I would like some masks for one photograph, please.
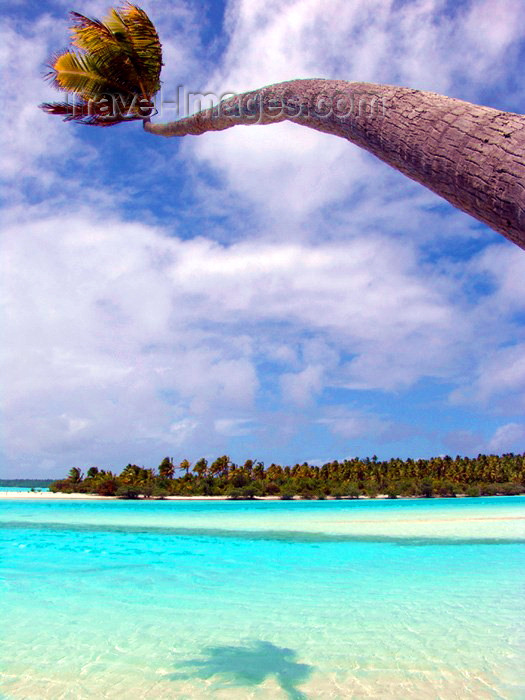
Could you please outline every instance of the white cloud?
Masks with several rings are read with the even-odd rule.
[[[478,256],[473,259],[467,269],[468,274],[477,275],[480,282],[494,286],[494,292],[486,301],[488,311],[495,315],[514,313],[525,311],[525,254],[518,246],[493,245],[488,247]]]
[[[292,373],[285,373],[281,378],[281,386],[284,399],[292,402],[300,406],[306,405],[313,400],[315,394],[317,394],[321,391],[323,384],[323,378],[324,370],[323,366],[317,365],[308,365],[303,371]]]
[[[468,375],[468,379],[450,395],[453,402],[462,403],[476,403],[500,412],[511,411],[522,412],[525,408],[525,344],[522,339],[523,314],[525,310],[525,256],[520,248],[500,244],[488,247],[463,267],[462,275],[466,285],[475,285],[483,290],[476,300],[476,306],[468,311],[472,323],[478,327],[471,355],[476,358],[474,377]]]
[[[250,435],[255,428],[251,419],[239,418],[221,418],[214,421],[214,426],[215,430],[219,435],[223,435],[229,437],[236,437]]]
[[[469,10],[466,14],[462,28],[465,36],[469,42],[470,48],[475,50],[475,59],[472,63],[472,68],[477,72],[477,77],[482,75],[482,71],[491,70],[491,81],[496,77],[493,73],[499,73],[502,66],[498,64],[512,43],[523,38],[524,34],[525,8],[521,0],[480,0],[472,3]]]
[[[490,404],[493,409],[521,411],[525,410],[525,342],[511,346],[496,348],[482,359],[477,369],[477,375],[471,389],[459,392],[459,396],[454,395],[455,398],[470,400],[477,400],[486,405]]]
[[[488,444],[488,449],[496,453],[501,453],[515,451],[522,451],[525,439],[525,424],[509,423],[499,427],[495,432]]]
[[[64,31],[58,28],[50,16],[45,14],[27,28],[27,32],[20,32],[14,24],[6,23],[0,31],[0,62],[3,68],[3,95],[4,127],[0,133],[1,156],[0,161],[2,178],[19,182],[22,177],[38,177],[40,187],[55,181],[52,165],[53,159],[66,158],[74,140],[71,132],[63,129],[63,125],[38,109],[38,104],[49,99],[50,88],[43,80],[45,67],[54,46],[62,44]],[[57,92],[57,102],[61,97]]]
[[[198,421],[187,418],[184,418],[169,425],[170,437],[170,441],[172,441],[174,446],[178,447],[188,443],[194,433],[198,428]]]
[[[400,384],[391,378],[402,370],[402,384],[410,384],[424,373],[447,373],[446,349],[455,337],[455,312],[448,301],[423,278],[398,244],[381,239],[319,245],[244,241],[227,247],[202,238],[183,241],[149,226],[106,218],[88,210],[13,224],[4,232],[3,247],[6,323],[10,344],[1,351],[7,383],[8,445],[12,456],[27,449],[48,454],[98,443],[158,442],[166,445],[191,443],[210,430],[218,435],[244,434],[256,416],[255,403],[263,376],[257,368],[261,362],[273,363],[285,397],[299,404],[307,403],[327,386],[340,384],[359,374],[359,383],[387,388]],[[369,358],[373,379],[342,358],[348,354]],[[413,338],[424,341],[427,353],[413,352]],[[390,353],[388,367],[381,364],[385,351]],[[246,413],[239,418],[226,417],[240,409]]]
[[[318,419],[316,422],[327,426],[331,432],[342,437],[347,440],[368,437],[379,439],[391,433],[392,423],[372,413],[357,409],[352,410],[346,409],[347,410],[331,411],[332,415],[328,417]]]

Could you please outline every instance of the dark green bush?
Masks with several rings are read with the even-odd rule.
[[[256,490],[251,487],[246,486],[241,488],[233,487],[229,487],[226,492],[227,498],[231,500],[253,500],[256,494]]]
[[[166,488],[162,486],[154,486],[153,489],[152,493],[152,497],[155,499],[162,500],[169,496],[169,490]]]
[[[232,486],[226,490],[226,495],[229,500],[237,500],[242,499],[242,491],[240,487],[236,487]]]
[[[331,494],[333,498],[339,500],[346,496],[347,494],[343,488],[335,488],[331,489]]]
[[[279,494],[281,490],[279,486],[279,485],[274,482],[270,482],[265,485],[265,495],[273,496]]]
[[[471,485],[467,487],[466,494],[469,497],[478,497],[481,495],[481,491],[479,486],[475,485]]]
[[[378,494],[378,490],[377,485],[373,482],[367,482],[365,485],[365,492],[368,498],[374,499],[376,498]]]
[[[428,478],[426,478],[420,481],[419,488],[419,494],[426,498],[430,498],[434,496],[434,488],[432,480]]]
[[[390,499],[397,499],[399,495],[399,491],[396,486],[391,486],[387,488],[387,497]]]
[[[501,484],[502,489],[501,490],[502,495],[519,495],[525,493],[525,487],[521,484],[517,482],[509,482]]]
[[[404,479],[396,483],[399,490],[399,495],[406,497],[412,496],[419,495],[419,491],[415,480],[411,479]]]
[[[122,485],[117,488],[115,495],[121,499],[125,499],[134,500],[139,498],[140,492],[138,488],[130,485]]]
[[[444,481],[439,484],[438,491],[439,495],[443,497],[455,497],[457,490],[457,486],[450,481]]]
[[[358,499],[360,495],[360,490],[358,484],[355,482],[350,482],[346,487],[346,495],[351,499]]]
[[[505,482],[501,483],[484,483],[479,486],[481,495],[487,496],[506,495],[504,496],[513,495],[519,495],[525,492],[525,487],[518,482]]]

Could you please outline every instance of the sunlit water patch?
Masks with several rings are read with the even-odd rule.
[[[159,502],[97,502],[3,501],[0,505],[0,530],[2,558],[2,697],[32,700],[68,698],[154,699],[173,698],[382,698],[493,698],[524,699],[525,497],[513,498],[384,502]]]

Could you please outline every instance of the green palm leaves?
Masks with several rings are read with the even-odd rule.
[[[71,102],[41,104],[41,108],[48,113],[64,116],[65,121],[75,120],[81,123],[102,126],[108,126],[126,121],[144,119],[150,116],[153,108],[152,98],[159,89],[162,58],[161,44],[154,26],[145,11],[127,2],[121,9],[112,9],[107,17],[102,21],[91,19],[75,12],[71,13],[74,50],[56,56],[48,77],[57,89],[77,95],[77,101]]]

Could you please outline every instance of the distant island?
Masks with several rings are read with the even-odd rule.
[[[31,488],[37,489],[48,488],[53,481],[53,479],[25,479],[21,478],[19,479],[0,479],[0,489],[3,487],[8,487]]]
[[[297,498],[307,499],[376,497],[385,494],[388,498],[407,497],[452,497],[457,496],[516,495],[525,493],[525,454],[508,453],[500,456],[479,454],[476,458],[442,456],[419,460],[393,458],[387,461],[380,461],[377,457],[336,460],[317,467],[306,463],[284,466],[273,463],[266,467],[263,462],[248,459],[242,465],[234,464],[226,454],[210,462],[202,457],[192,465],[186,458],[177,464],[170,458],[165,456],[157,470],[129,464],[118,474],[93,466],[84,474],[80,468],[73,467],[66,478],[49,483],[51,492],[81,493],[124,498],[164,498],[170,496],[220,496],[235,499],[250,499],[258,497]]]

